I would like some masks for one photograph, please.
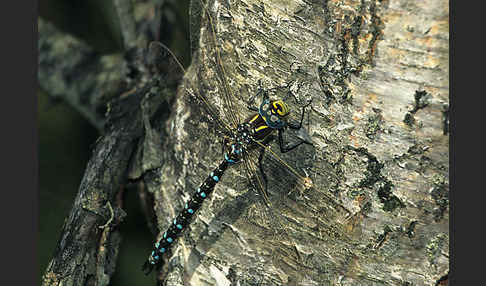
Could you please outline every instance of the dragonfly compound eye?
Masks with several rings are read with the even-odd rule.
[[[289,113],[289,109],[286,103],[281,100],[276,100],[278,101],[273,102],[273,108],[272,112],[277,114],[281,117],[284,117],[288,115]]]

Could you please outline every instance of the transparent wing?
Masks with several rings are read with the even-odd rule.
[[[145,60],[145,64],[148,68],[150,72],[157,75],[167,77],[174,77],[176,76],[180,78],[185,72],[185,71],[182,65],[175,55],[166,46],[159,42],[151,42],[148,47],[146,55],[144,59]]]
[[[327,180],[326,184],[321,183],[318,185],[331,185],[340,181],[338,177],[332,171],[323,169],[318,169],[313,165],[314,156],[305,149],[304,145],[299,146],[298,148],[285,154],[273,151],[272,147],[257,143],[263,148],[265,148],[265,155],[263,159],[264,170],[267,175],[269,183],[273,189],[284,190],[279,193],[281,197],[292,193],[298,196],[308,194],[313,192],[314,183],[311,177]],[[321,193],[330,203],[334,204],[336,209],[340,209],[346,214],[351,212],[334,200],[336,199],[325,192]],[[301,153],[297,156],[295,152]]]
[[[220,49],[220,44],[216,36],[216,27],[211,13],[201,0],[201,3],[204,8],[205,17],[206,17],[208,25],[209,36],[211,43],[214,56],[206,56],[204,53],[204,49],[201,49],[202,55],[202,59],[213,59],[215,64],[213,65],[217,73],[220,84],[223,90],[222,98],[224,107],[222,111],[224,114],[223,118],[228,119],[231,123],[231,127],[235,128],[242,121],[242,117],[240,113],[242,108],[236,105],[239,99],[233,93],[228,83],[228,75],[222,60]],[[207,70],[208,69],[207,62],[203,60],[203,64]]]
[[[149,43],[149,50],[147,59],[153,67],[160,72],[163,68],[161,62],[168,58],[175,63],[173,66],[177,66],[185,75],[185,69],[177,58],[169,48],[163,44],[159,42],[154,42]],[[204,96],[202,94],[200,90],[196,88],[193,88],[194,92],[186,89],[188,93],[202,103],[203,107],[206,111],[216,123],[224,129],[223,131],[227,134],[232,133],[232,128],[221,119],[217,114],[213,106],[209,104],[208,99]],[[164,73],[169,73],[171,72],[165,71]]]
[[[240,113],[243,108],[237,105],[238,101],[243,102],[235,97],[228,83],[228,76],[223,63],[221,55],[220,48],[216,35],[216,29],[214,24],[213,17],[208,9],[202,0],[200,0],[204,13],[203,17],[207,19],[206,24],[207,26],[205,31],[208,33],[209,45],[209,55],[204,48],[200,49],[200,56],[201,64],[200,66],[203,70],[196,73],[201,86],[199,88],[195,87],[185,89],[191,96],[196,98],[202,103],[204,108],[214,121],[223,128],[226,134],[231,133],[241,121],[242,117]],[[183,67],[169,48],[159,42],[152,42],[148,49],[154,50],[153,54],[162,54],[172,57],[177,63],[180,69],[185,73],[185,71]],[[217,96],[221,99],[222,103],[221,108],[217,108],[218,104],[210,104],[210,101],[205,90],[214,89],[218,91]],[[204,76],[212,74],[213,70],[217,75],[213,82],[209,82]],[[204,38],[204,30],[200,37]]]
[[[270,182],[264,173],[263,175],[258,164],[260,156],[259,150],[253,150],[244,157],[244,167],[248,178],[252,186],[259,194],[262,198],[266,214],[264,219],[268,220],[267,222],[275,233],[284,237],[284,241],[288,241],[291,245],[293,252],[298,259],[301,259],[295,242],[291,236],[289,235],[288,222],[287,218],[283,216],[279,209],[282,205],[281,203],[286,199],[282,197],[288,194],[286,193],[273,193],[271,197],[267,191],[267,185]],[[290,253],[286,253],[286,255],[291,255]],[[282,166],[275,166],[278,167],[282,168]]]

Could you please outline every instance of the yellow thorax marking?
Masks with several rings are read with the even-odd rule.
[[[254,130],[257,132],[263,129],[264,129],[269,127],[267,125],[263,125],[258,127]]]
[[[259,115],[260,114],[256,114],[249,122],[251,123],[257,119]]]

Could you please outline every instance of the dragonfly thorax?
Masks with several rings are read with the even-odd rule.
[[[240,144],[242,144],[244,148],[245,148],[253,142],[254,138],[254,131],[251,125],[251,124],[244,122],[246,123],[239,124],[237,128],[237,131],[235,135],[235,141]]]
[[[226,151],[224,156],[226,161],[232,164],[240,161],[242,157],[245,152],[254,142],[254,132],[250,124],[246,123],[238,125],[235,133],[231,137],[226,139],[225,143],[225,147]]]

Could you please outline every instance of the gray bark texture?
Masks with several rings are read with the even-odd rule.
[[[167,158],[159,173],[159,184],[147,183],[148,190],[155,195],[155,208],[161,233],[167,228],[184,203],[221,159],[219,128],[206,114],[198,95],[204,96],[223,118],[230,122],[222,97],[226,80],[235,110],[229,111],[247,116],[246,105],[259,88],[275,90],[274,97],[285,95],[285,86],[299,99],[288,102],[295,111],[292,118],[298,120],[300,108],[293,102],[313,100],[304,122],[315,145],[299,147],[285,156],[286,160],[309,175],[314,184],[311,189],[303,190],[289,183],[290,179],[269,169],[269,192],[274,212],[279,214],[281,223],[277,228],[265,211],[258,193],[249,188],[241,168],[231,168],[203,207],[195,221],[179,241],[168,268],[158,277],[169,285],[437,285],[449,273],[449,194],[448,72],[449,13],[447,1],[208,1],[202,16],[198,51],[181,87],[166,129],[171,135],[162,147]],[[279,150],[275,142],[272,150]]]
[[[193,0],[190,7],[192,60],[174,99],[167,101],[161,86],[143,77],[125,84],[134,89],[110,102],[104,135],[97,143],[52,262],[45,274],[44,285],[107,285],[113,272],[119,240],[116,228],[99,228],[110,216],[105,205],[112,201],[116,223],[123,218],[122,206],[114,202],[126,179],[141,180],[155,202],[147,207],[155,213],[159,238],[198,187],[221,160],[222,125],[207,112],[209,106],[226,125],[233,125],[232,114],[242,121],[252,114],[247,105],[259,105],[261,98],[255,96],[261,89],[269,91],[271,99],[285,98],[292,111],[290,121],[299,121],[302,106],[311,100],[304,117],[304,126],[314,145],[302,145],[290,152],[281,155],[276,139],[262,160],[268,179],[269,209],[247,178],[254,180],[257,172],[248,175],[242,165],[230,167],[202,207],[194,221],[179,239],[157,275],[160,285],[443,285],[449,272],[449,3],[442,0],[410,1],[298,1],[210,0],[205,3]],[[304,189],[301,180],[286,165],[272,161],[271,150],[300,175],[309,177],[314,185]],[[133,20],[120,17],[120,23],[133,27],[128,31],[140,47],[147,42],[134,35]],[[159,116],[165,105],[169,103],[170,117]],[[293,141],[300,135],[290,132],[284,136],[286,141]],[[130,9],[121,9],[124,15],[130,15]],[[134,44],[125,42],[127,49]],[[224,98],[231,99],[229,107]]]
[[[156,69],[153,64],[147,64],[146,48],[153,19],[153,6],[143,6],[137,10],[138,14],[135,17],[130,0],[116,0],[115,5],[120,18],[120,25],[124,30],[124,54],[101,55],[84,41],[62,32],[46,21],[39,19],[39,67],[38,76],[40,88],[44,89],[54,101],[58,100],[66,102],[77,110],[103,133],[95,144],[71,211],[66,220],[52,258],[43,276],[42,285],[108,285],[115,271],[118,254],[122,238],[118,227],[126,215],[123,209],[123,191],[128,181],[128,173],[135,174],[143,168],[152,169],[150,162],[154,161],[161,165],[156,152],[160,149],[160,138],[155,136],[151,129],[147,129],[151,120],[164,121],[161,117],[168,112],[168,104],[166,100],[175,89],[174,80],[180,73],[161,79],[155,77],[151,71]],[[134,25],[144,23],[135,30]],[[139,158],[145,159],[142,165]],[[136,50],[132,46],[142,47]]]

